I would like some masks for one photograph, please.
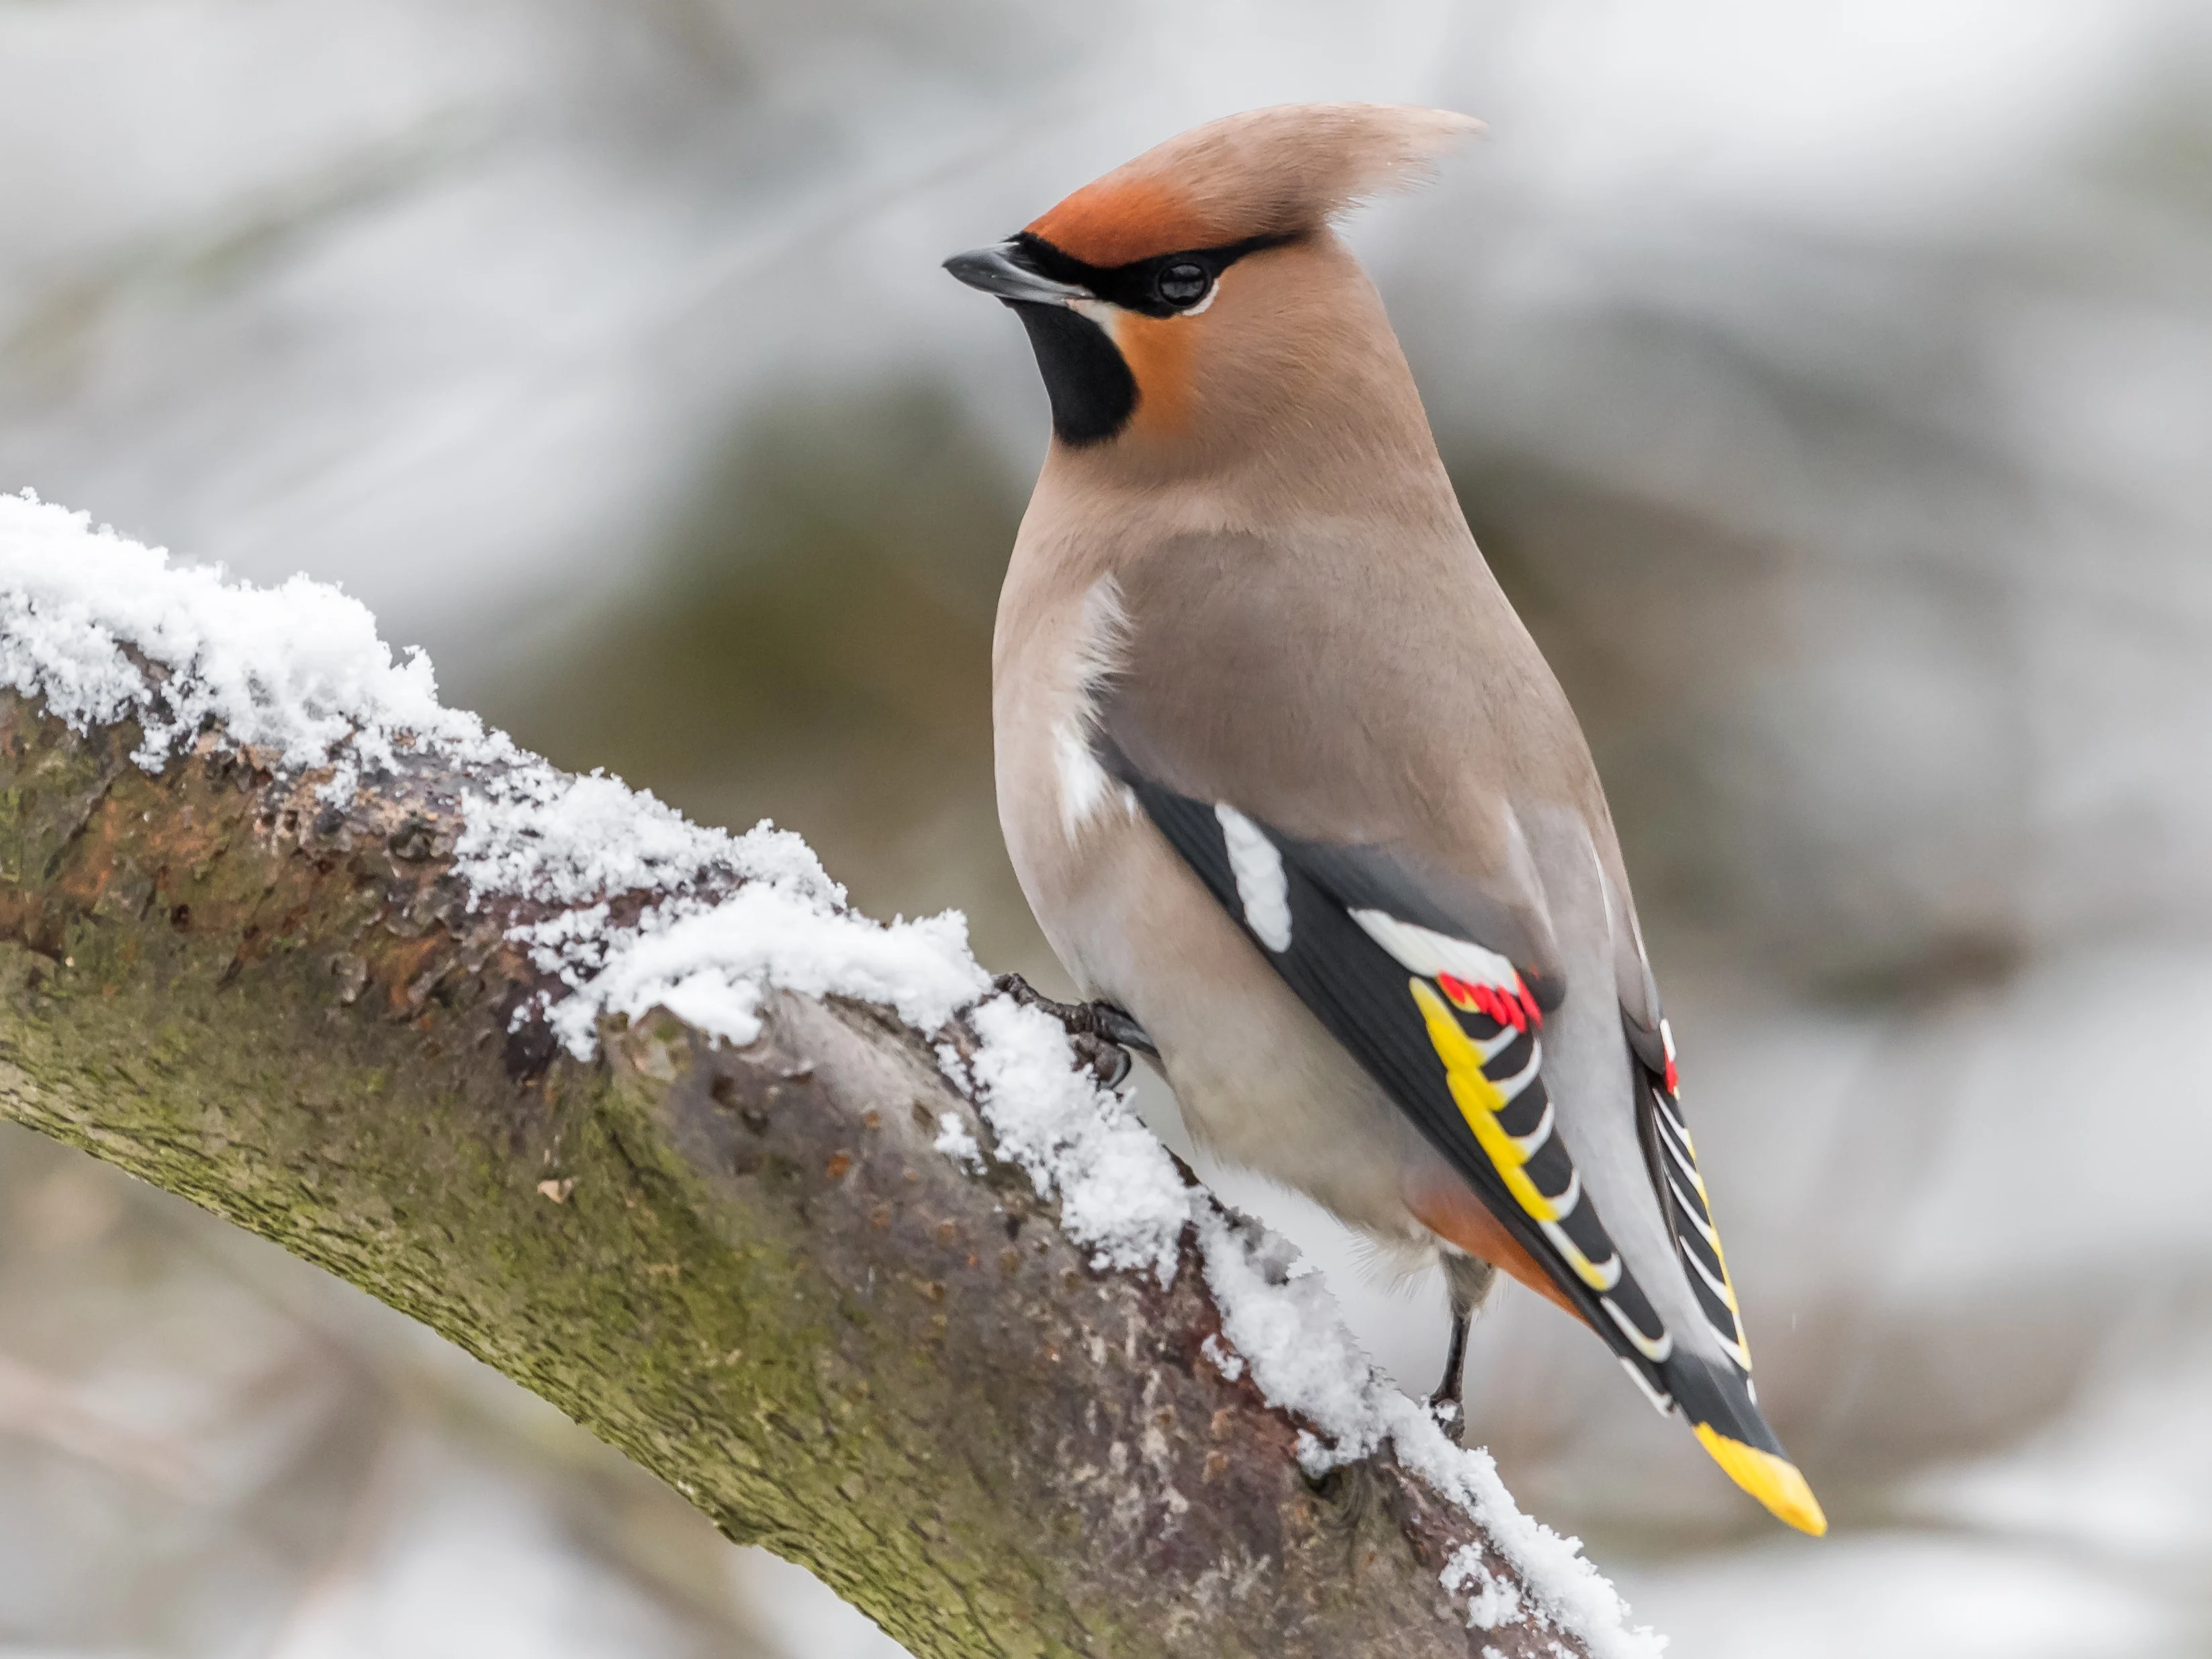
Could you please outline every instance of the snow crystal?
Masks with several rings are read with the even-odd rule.
[[[1453,1553],[1439,1578],[1448,1591],[1459,1592],[1474,1586],[1474,1593],[1470,1596],[1468,1616],[1470,1627],[1488,1630],[1518,1620],[1522,1613],[1522,1600],[1518,1589],[1511,1582],[1495,1576],[1483,1562],[1480,1547],[1468,1544]]]
[[[532,757],[526,757],[513,769],[494,775],[470,803],[467,823],[454,848],[458,869],[483,894],[527,895],[543,901],[573,904],[611,893],[643,890],[687,891],[728,873],[793,889],[831,907],[843,904],[845,896],[800,837],[763,823],[741,837],[696,825],[647,791],[636,791],[599,771],[581,777],[563,774]]]
[[[1451,1444],[1424,1409],[1380,1378],[1346,1329],[1318,1275],[1302,1271],[1290,1246],[1196,1189],[1121,1098],[1079,1064],[1063,1026],[1042,1010],[990,992],[957,913],[884,926],[856,914],[800,838],[763,823],[740,836],[700,826],[612,777],[563,775],[469,714],[440,706],[430,664],[419,653],[395,658],[366,608],[335,588],[299,578],[271,589],[226,581],[219,570],[184,566],[27,495],[0,497],[0,682],[36,696],[74,729],[133,718],[142,729],[137,763],[157,770],[209,726],[296,773],[330,768],[329,798],[412,750],[465,769],[471,780],[453,858],[472,904],[520,898],[551,911],[511,933],[560,989],[516,1012],[544,1018],[574,1054],[593,1054],[601,1019],[664,1007],[708,1032],[742,1045],[759,1036],[761,1006],[772,990],[854,997],[890,1007],[920,1032],[938,1035],[963,1010],[980,1045],[967,1057],[941,1036],[935,1049],[945,1075],[978,1105],[1004,1158],[1060,1203],[1062,1229],[1100,1267],[1138,1271],[1171,1284],[1188,1237],[1222,1317],[1204,1352],[1224,1377],[1249,1373],[1267,1399],[1304,1419],[1298,1455],[1315,1474],[1391,1446],[1401,1463],[1468,1513],[1524,1579],[1521,1589],[1486,1571],[1478,1552],[1455,1553],[1442,1577],[1479,1629],[1521,1616],[1578,1635],[1598,1659],[1651,1659],[1664,1639],[1625,1626],[1626,1606],[1579,1549],[1517,1510],[1486,1453]],[[937,1149],[976,1168],[984,1155],[956,1114],[940,1118]],[[617,916],[625,895],[647,900],[633,922]]]
[[[1541,1624],[1553,1624],[1579,1637],[1595,1659],[1658,1659],[1667,1639],[1647,1627],[1631,1627],[1626,1623],[1630,1609],[1612,1584],[1582,1554],[1580,1540],[1563,1536],[1521,1511],[1504,1486],[1487,1450],[1458,1446],[1448,1439],[1424,1407],[1376,1380],[1376,1404],[1400,1461],[1440,1493],[1475,1517],[1496,1550],[1521,1574],[1524,1591],[1536,1604],[1527,1610]]]
[[[1123,1101],[1079,1066],[1063,1024],[1042,1010],[999,994],[975,1007],[969,1019],[983,1045],[970,1064],[975,1092],[996,1138],[999,1155],[1029,1172],[1039,1194],[1059,1194],[1063,1231],[1092,1250],[1094,1266],[1151,1270],[1164,1285],[1174,1279],[1182,1231],[1193,1215],[1192,1194],[1170,1156]]]
[[[334,764],[349,778],[362,765],[389,764],[400,732],[477,744],[488,741],[480,721],[439,705],[430,664],[419,652],[396,661],[367,608],[337,588],[297,577],[274,589],[226,582],[219,568],[169,566],[167,554],[89,528],[88,517],[42,503],[28,494],[0,497],[0,680],[45,698],[50,711],[77,730],[129,715],[140,721],[143,739],[134,758],[157,769],[208,720],[221,720],[234,743],[268,750],[295,769]],[[126,645],[166,671],[157,685],[131,659]]]
[[[1244,1360],[1223,1341],[1219,1334],[1209,1334],[1200,1346],[1200,1352],[1225,1380],[1235,1381],[1241,1377],[1245,1370]]]
[[[988,1166],[981,1148],[957,1112],[945,1112],[939,1118],[939,1133],[933,1143],[933,1148],[973,1171],[979,1171]]]
[[[0,681],[36,696],[74,729],[133,717],[144,734],[134,759],[156,770],[210,721],[291,770],[332,768],[329,794],[349,795],[364,770],[392,766],[404,748],[436,753],[476,771],[453,854],[473,908],[501,896],[572,907],[514,934],[571,994],[536,1009],[580,1058],[594,1052],[599,1018],[662,1006],[712,1033],[743,1043],[759,1035],[758,1007],[771,987],[883,1002],[925,1030],[936,1029],[989,985],[967,949],[964,920],[955,913],[886,927],[844,909],[845,896],[800,838],[763,823],[741,836],[693,824],[660,801],[602,774],[568,776],[437,699],[431,664],[419,653],[395,659],[366,607],[333,587],[298,577],[274,589],[226,581],[220,569],[185,566],[29,495],[0,496]],[[615,926],[608,898],[631,891],[672,895],[628,927]]]
[[[538,1009],[571,1053],[586,1059],[596,1049],[599,1019],[609,1013],[635,1018],[658,1006],[708,1033],[743,1046],[761,1036],[760,1006],[771,987],[815,996],[841,994],[890,1006],[922,1031],[936,1030],[989,987],[989,979],[968,951],[965,919],[956,912],[884,926],[838,907],[821,890],[756,879],[719,900],[679,898],[647,909],[635,928],[611,934],[604,926],[577,928],[568,914],[516,930],[512,936],[530,946],[535,965],[562,978],[571,994]]]

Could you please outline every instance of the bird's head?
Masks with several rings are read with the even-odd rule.
[[[1191,456],[1215,450],[1259,421],[1272,426],[1316,404],[1358,397],[1364,388],[1346,383],[1378,349],[1402,374],[1402,362],[1367,279],[1332,229],[1332,220],[1361,199],[1418,182],[1437,155],[1480,125],[1460,114],[1409,106],[1326,104],[1274,106],[1212,121],[1164,143],[1074,192],[1007,240],[946,260],[953,276],[1008,304],[1026,325],[1050,399],[1055,435],[1061,445]]]

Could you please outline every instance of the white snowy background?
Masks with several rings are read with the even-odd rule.
[[[1579,1534],[1681,1658],[2212,1655],[2212,20],[2180,0],[1873,0],[1848,9],[1511,0],[894,6],[887,0],[0,0],[0,489],[23,486],[248,577],[337,579],[436,659],[445,689],[568,766],[605,765],[712,823],[790,824],[875,913],[967,909],[984,961],[1052,976],[998,851],[989,800],[984,653],[997,569],[1043,438],[1043,403],[1018,329],[936,268],[1159,136],[1224,110],[1295,97],[1380,97],[1452,105],[1492,124],[1439,186],[1359,224],[1480,537],[1584,713],[1621,820],[1772,1414],[1837,1524],[1820,1543],[1782,1535],[1630,1392],[1588,1336],[1510,1289],[1477,1336],[1474,1421],[1524,1506]],[[881,1655],[884,1641],[788,1568],[725,1546],[674,1499],[533,1403],[355,1294],[72,1153],[0,1137],[0,1655]],[[1418,1390],[1441,1358],[1437,1287],[1376,1283],[1323,1219],[1226,1179],[1325,1263],[1372,1352]]]

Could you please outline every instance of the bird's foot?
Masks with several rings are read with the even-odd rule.
[[[1060,1022],[1067,1030],[1079,1056],[1109,1088],[1118,1087],[1132,1070],[1131,1049],[1156,1056],[1158,1052],[1144,1029],[1123,1010],[1103,1001],[1063,1003],[1042,995],[1017,973],[1000,975],[994,982],[996,989],[1025,1006],[1038,1007]]]
[[[1446,1438],[1455,1444],[1463,1444],[1466,1419],[1461,1401],[1455,1397],[1433,1397],[1425,1402],[1425,1408]]]

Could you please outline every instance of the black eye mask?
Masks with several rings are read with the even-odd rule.
[[[1284,235],[1255,237],[1219,247],[1170,252],[1109,268],[1088,264],[1031,233],[1023,232],[1012,239],[1018,252],[1014,257],[1041,275],[1084,287],[1098,298],[1140,314],[1163,319],[1194,307],[1210,296],[1221,272],[1246,255],[1285,244],[1295,239]]]

